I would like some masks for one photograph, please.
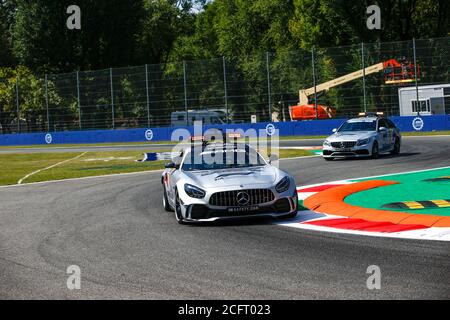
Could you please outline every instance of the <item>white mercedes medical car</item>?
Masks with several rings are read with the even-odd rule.
[[[267,162],[256,150],[244,143],[205,143],[187,146],[176,159],[166,165],[166,169],[163,173],[161,180],[163,188],[162,197],[163,208],[168,211],[174,211],[176,220],[180,223],[207,222],[248,217],[254,217],[291,218],[297,216],[298,200],[294,177]]]
[[[367,157],[378,158],[380,153],[384,153],[399,154],[400,152],[402,138],[399,130],[391,120],[383,117],[381,113],[375,114],[360,114],[360,117],[348,120],[341,127],[333,130],[334,134],[328,137],[323,144],[323,158],[328,161],[338,158],[359,157]]]

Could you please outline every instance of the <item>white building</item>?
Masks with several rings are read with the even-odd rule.
[[[416,87],[399,88],[399,96],[400,116],[412,116],[417,115],[417,112],[420,111],[420,115],[435,115],[450,114],[450,84],[444,84],[440,85],[419,86],[419,110],[416,108],[418,108]]]

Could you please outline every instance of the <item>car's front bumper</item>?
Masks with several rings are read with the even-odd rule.
[[[371,146],[369,145],[366,145],[362,146],[357,146],[350,148],[345,149],[345,148],[339,149],[341,148],[336,148],[325,146],[323,148],[323,157],[326,158],[338,158],[361,157],[370,157],[371,155]]]
[[[297,212],[298,208],[298,199],[296,195],[295,196],[279,198],[270,203],[246,207],[215,207],[208,204],[196,204],[184,205],[185,219],[186,222],[210,222],[222,220],[229,220],[262,217],[278,218],[286,216]]]

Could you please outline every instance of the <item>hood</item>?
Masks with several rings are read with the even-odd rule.
[[[206,189],[229,187],[235,187],[252,188],[264,186],[267,187],[271,187],[277,183],[281,175],[280,170],[273,166],[267,164],[267,166],[247,168],[207,171],[202,171],[184,172],[194,183],[197,186]]]
[[[358,132],[352,132],[340,133],[336,133],[327,138],[327,140],[331,142],[340,141],[356,141],[369,138],[377,134],[375,133],[377,132],[367,131],[362,131]]]

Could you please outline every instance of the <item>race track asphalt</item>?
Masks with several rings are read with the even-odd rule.
[[[450,298],[450,243],[441,242],[379,238],[307,231],[273,225],[270,220],[199,226],[182,226],[177,224],[172,214],[164,212],[161,206],[160,173],[137,174],[0,188],[0,299],[100,299],[128,298],[145,299],[363,299]],[[450,166],[450,137],[426,137],[422,138],[405,138],[402,154],[396,157],[384,156],[376,160],[358,160],[325,162],[322,158],[312,158],[281,161],[281,167],[295,175],[299,185],[303,185],[358,177]],[[81,269],[81,290],[69,291],[66,286],[66,267],[77,264]],[[381,268],[381,290],[369,291],[366,286],[367,267],[374,264]]]

